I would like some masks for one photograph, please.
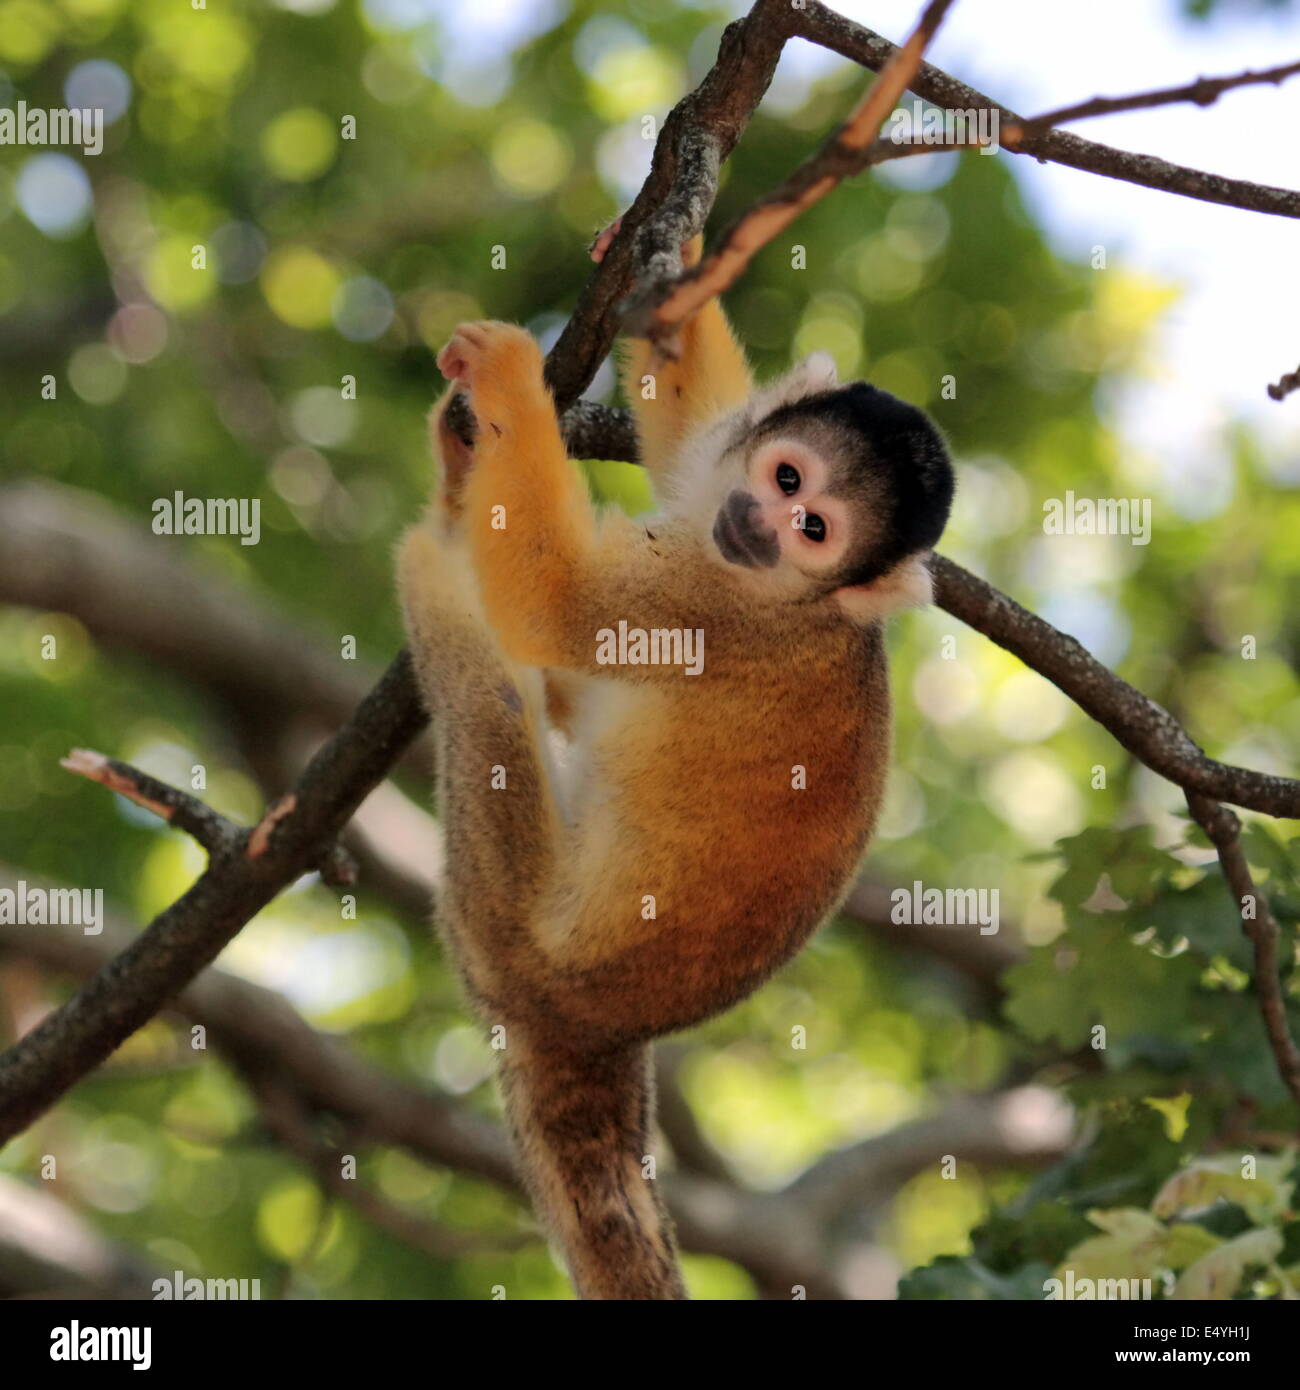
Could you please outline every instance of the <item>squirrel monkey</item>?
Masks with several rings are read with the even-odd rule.
[[[648,343],[631,343],[623,376],[661,512],[646,524],[594,512],[582,475],[567,458],[537,343],[524,329],[497,321],[462,324],[436,360],[454,386],[431,419],[443,484],[426,517],[403,537],[397,568],[405,622],[422,693],[434,720],[448,874],[438,920],[481,1020],[504,1031],[500,1076],[507,1117],[535,1206],[561,1243],[582,1298],[684,1299],[671,1224],[646,1170],[654,1105],[649,1040],[699,1022],[743,999],[795,953],[841,900],[874,828],[887,774],[890,714],[881,619],[931,598],[924,556],[944,529],[954,485],[943,440],[922,412],[863,382],[839,386],[829,359],[812,358],[772,385],[756,388],[719,305],[713,301],[683,328],[679,360],[656,364]],[[704,634],[697,674],[675,661],[610,661],[612,631],[671,634]],[[466,447],[444,423],[448,401],[467,391],[477,437]],[[568,735],[565,762],[553,758],[551,730]]]

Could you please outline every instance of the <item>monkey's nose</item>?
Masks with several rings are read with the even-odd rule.
[[[724,506],[724,511],[732,536],[745,557],[742,562],[752,566],[771,567],[777,563],[780,554],[779,541],[776,530],[763,527],[761,507],[757,499],[747,491],[736,489],[730,493]]]

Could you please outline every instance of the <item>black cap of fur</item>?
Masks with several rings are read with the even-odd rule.
[[[867,556],[859,556],[850,572],[837,577],[838,584],[859,586],[881,576],[909,555],[934,547],[947,523],[954,492],[954,475],[948,452],[939,431],[922,410],[865,382],[853,382],[780,407],[761,422],[762,435],[807,426],[818,433],[829,428],[849,453],[853,471],[853,491],[861,490],[880,517],[880,535]]]

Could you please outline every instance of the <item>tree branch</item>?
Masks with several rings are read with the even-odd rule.
[[[1177,165],[1153,156],[1132,153],[1087,140],[1072,133],[1054,129],[1035,134],[1027,133],[1013,152],[1186,197],[1272,215],[1300,218],[1300,192],[1228,178]],[[878,72],[897,51],[896,46],[875,32],[840,15],[817,0],[806,0],[804,7],[792,11],[793,33]],[[998,112],[1000,129],[1026,123],[1015,112],[930,64],[922,64],[909,86],[914,93],[939,106],[953,110],[987,109]]]
[[[922,55],[953,0],[930,0],[910,37],[890,57],[853,113],[817,154],[802,163],[778,188],[763,198],[730,228],[717,250],[683,274],[679,255],[665,257],[671,280],[660,280],[649,262],[637,292],[627,306],[625,326],[629,333],[663,343],[701,306],[737,281],[755,254],[801,214],[832,191],[843,178],[862,167],[861,159],[917,70]],[[717,175],[716,165],[707,170],[711,198]],[[692,233],[674,243],[679,247]]]
[[[0,1057],[0,1145],[22,1129],[177,994],[259,910],[317,861],[324,848],[335,840],[352,813],[426,721],[416,696],[408,659],[403,652],[338,733],[319,750],[297,784],[294,810],[273,828],[265,853],[256,858],[238,852],[214,856],[198,881],[72,997]]]
[[[1300,817],[1300,781],[1223,764],[1206,756],[1169,712],[1106,668],[1075,640],[947,558],[935,554],[931,562],[936,600],[945,610],[988,637],[1051,681],[1148,767],[1179,786],[1275,816]]]
[[[333,728],[346,719],[378,677],[379,669],[344,660],[298,616],[276,610],[138,524],[126,522],[114,508],[82,491],[46,481],[25,480],[0,488],[0,600],[41,610],[74,613],[96,639],[116,644],[186,674],[236,707],[253,712],[260,720],[283,718],[286,711],[307,711],[320,726]]]
[[[1290,1033],[1279,967],[1280,933],[1267,899],[1256,887],[1240,843],[1240,822],[1235,814],[1210,798],[1190,791],[1186,797],[1190,811],[1215,846],[1226,882],[1236,904],[1243,932],[1252,944],[1254,955],[1253,983],[1271,1049],[1274,1055],[1279,1075],[1296,1101],[1300,1104],[1300,1051]]]
[[[863,1193],[872,1193],[877,1201],[885,1201],[910,1177],[948,1155],[991,1166],[1042,1165],[1059,1160],[1070,1147],[1074,1124],[1072,1108],[1057,1094],[1042,1086],[1028,1086],[979,1097],[961,1097],[935,1113],[840,1150],[819,1161],[781,1192],[813,1221],[831,1221],[844,1208],[860,1200]]]
[[[335,1038],[314,1031],[279,995],[214,968],[207,968],[176,997],[174,1006],[207,1029],[211,1041],[251,1085],[277,1088],[280,1099],[292,1096],[301,1111],[287,1123],[296,1127],[290,1148],[308,1145],[302,1126],[312,1114],[337,1119],[361,1142],[399,1147],[427,1162],[491,1182],[512,1191],[521,1191],[509,1143],[502,1128],[456,1103],[395,1078],[363,1061]],[[683,1172],[661,1179],[684,1248],[730,1259],[751,1272],[761,1287],[786,1290],[802,1284],[813,1298],[846,1298],[846,1288],[826,1268],[823,1233],[779,1194],[750,1192],[730,1182]],[[56,970],[84,976],[104,967],[130,936],[120,924],[112,923],[97,938],[41,928],[0,927],[0,953],[20,955]],[[288,1130],[276,1136],[289,1143]]]
[[[326,1145],[315,1132],[314,1115],[290,1084],[263,1075],[248,1079],[263,1123],[269,1134],[308,1168],[326,1193],[348,1204],[379,1230],[435,1259],[450,1260],[472,1253],[513,1251],[538,1242],[537,1233],[502,1234],[491,1236],[453,1229],[389,1202],[358,1178],[344,1178],[342,1170],[343,1152]]]
[[[621,306],[637,274],[661,275],[681,268],[680,247],[702,229],[716,194],[717,170],[731,152],[767,88],[796,17],[790,0],[757,0],[747,15],[727,26],[720,41],[718,57],[698,88],[677,104],[664,121],[654,150],[650,173],[633,203],[623,214],[620,229],[580,295],[575,310],[547,358],[546,376],[561,414],[565,414],[592,380],[621,326]]]
[[[1010,131],[1000,131],[1000,142],[1009,146],[1019,143],[1025,134],[1036,134],[1071,121],[1127,111],[1150,108],[1187,101],[1204,107],[1212,104],[1226,91],[1246,86],[1267,83],[1278,85],[1287,78],[1300,72],[1300,61],[1257,72],[1249,70],[1229,77],[1211,78],[1201,77],[1188,84],[1119,97],[1097,97],[1025,120]]]

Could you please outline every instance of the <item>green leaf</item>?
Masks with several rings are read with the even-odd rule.
[[[1130,907],[1124,915],[1132,930],[1139,932],[1153,927],[1162,945],[1173,949],[1183,938],[1204,962],[1221,955],[1239,970],[1249,971],[1252,965],[1252,949],[1243,932],[1238,907],[1216,866],[1190,888],[1167,889],[1151,902]]]
[[[1055,1277],[1065,1279],[1068,1271],[1073,1270],[1075,1280],[1151,1277],[1161,1266],[1169,1233],[1166,1226],[1149,1213],[1137,1208],[1123,1208],[1110,1211],[1090,1211],[1087,1218],[1104,1232],[1081,1243],[1069,1252],[1055,1273]]]
[[[1177,1272],[1216,1248],[1222,1243],[1221,1239],[1202,1226],[1191,1223],[1177,1223],[1170,1228],[1164,1251],[1164,1265]]]
[[[1127,901],[1153,892],[1160,878],[1178,868],[1178,860],[1152,845],[1152,830],[1148,824],[1121,830],[1090,827],[1076,835],[1057,841],[1066,868],[1050,888],[1050,896],[1067,906],[1079,906],[1092,896],[1103,873],[1108,876],[1112,890]]]
[[[1263,1224],[1277,1219],[1290,1206],[1293,1184],[1287,1176],[1294,1162],[1294,1151],[1289,1150],[1281,1156],[1272,1158],[1252,1155],[1223,1154],[1197,1160],[1172,1176],[1164,1185],[1152,1203],[1152,1210],[1157,1216],[1167,1218],[1183,1212],[1202,1210],[1220,1201],[1232,1202],[1241,1207],[1252,1220]]]
[[[1017,1271],[1013,1277],[1005,1277],[994,1272],[972,1256],[943,1256],[928,1266],[913,1271],[900,1280],[898,1290],[899,1300],[918,1301],[1021,1301],[1042,1298],[1044,1285],[1050,1276],[1049,1266],[1032,1262]]]
[[[1176,1300],[1227,1300],[1237,1291],[1248,1268],[1271,1265],[1282,1249],[1282,1236],[1276,1229],[1254,1229],[1220,1245],[1191,1264],[1178,1279],[1173,1296]]]
[[[1249,864],[1268,871],[1271,886],[1275,881],[1277,886],[1288,885],[1294,888],[1300,885],[1298,877],[1298,866],[1288,843],[1284,843],[1275,829],[1263,821],[1256,820],[1246,823],[1241,833],[1241,840]]]

